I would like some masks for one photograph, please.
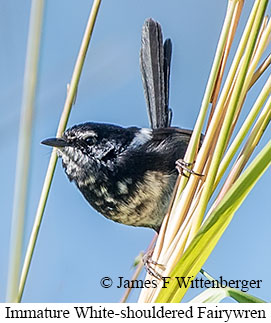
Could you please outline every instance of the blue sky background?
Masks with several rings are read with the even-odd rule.
[[[69,125],[87,121],[108,122],[126,126],[133,125],[148,127],[148,123],[139,67],[139,52],[142,23],[151,16],[162,24],[164,36],[173,40],[173,53],[170,95],[170,105],[173,109],[173,124],[186,128],[192,128],[198,113],[224,17],[228,1],[186,1],[175,0],[167,1],[147,0],[127,1],[115,0],[102,2],[96,25],[79,86],[76,103],[71,114]],[[139,252],[146,249],[154,234],[150,229],[128,227],[105,219],[90,207],[73,184],[70,184],[59,163],[58,163],[31,266],[23,298],[23,302],[118,302],[125,291],[114,286],[104,290],[100,285],[100,278],[109,275],[115,282],[120,275],[130,279],[132,273],[132,263]],[[66,94],[66,86],[70,79],[92,2],[87,0],[73,1],[60,0],[56,1],[49,0],[46,5],[43,29],[39,80],[32,143],[32,158],[29,199],[27,214],[25,245],[27,245],[50,155],[50,148],[40,145],[41,140],[55,135]],[[0,54],[0,108],[1,186],[0,203],[1,207],[0,228],[0,302],[5,299],[10,228],[12,209],[19,121],[30,7],[31,1],[2,1],[0,3],[0,40],[2,44]],[[269,168],[239,210],[204,267],[214,277],[222,276],[226,279],[263,279],[262,289],[249,291],[254,295],[270,301],[270,247],[271,243],[270,192],[271,173]],[[263,85],[260,80],[247,97],[246,107],[240,118],[243,119]],[[247,0],[238,31],[239,36],[253,1]],[[265,136],[257,151],[270,139],[270,125]],[[186,296],[186,301],[198,294],[200,290],[190,290]],[[134,291],[129,301],[136,301],[139,291]],[[145,272],[140,277],[144,278]]]

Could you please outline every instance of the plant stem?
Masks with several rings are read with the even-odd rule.
[[[6,295],[6,302],[15,302],[18,289],[22,252],[22,246],[24,231],[25,214],[27,201],[27,192],[30,163],[32,130],[37,79],[41,33],[43,15],[44,1],[32,0],[30,18],[26,58],[23,89],[23,93],[19,131],[17,154],[16,172],[12,219],[11,229],[9,262],[7,290]]]
[[[66,127],[74,99],[77,89],[89,43],[92,33],[101,1],[102,0],[95,0],[93,3],[81,45],[73,73],[63,110],[57,132],[57,136],[61,136]],[[31,261],[43,215],[51,184],[57,160],[57,155],[54,148],[51,156],[48,167],[37,211],[28,246],[22,270],[17,301],[20,302],[21,300],[25,285],[26,279],[28,274]]]

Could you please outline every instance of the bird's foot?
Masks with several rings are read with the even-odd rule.
[[[189,175],[185,174],[184,171],[188,172],[188,173],[196,176],[203,177],[204,175],[205,174],[201,174],[194,171],[190,168],[189,167],[193,166],[195,162],[190,163],[186,162],[182,159],[178,159],[176,162],[176,167],[179,173],[180,174],[186,177],[189,177]]]
[[[163,271],[165,270],[165,266],[161,264],[158,263],[152,259],[153,252],[153,248],[152,250],[147,251],[144,255],[142,259],[144,266],[146,269],[147,273],[153,276],[159,280],[161,280],[163,276],[159,273],[157,271],[153,266],[158,266],[161,271]]]

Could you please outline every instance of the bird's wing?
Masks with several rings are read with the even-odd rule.
[[[159,23],[151,19],[147,19],[143,26],[142,33],[140,57],[140,64],[145,97],[147,105],[151,129],[153,129],[169,127],[171,120],[171,111],[168,106],[169,98],[169,89],[170,67],[172,48],[172,44],[170,39],[167,39],[163,46],[163,40],[161,27]]]

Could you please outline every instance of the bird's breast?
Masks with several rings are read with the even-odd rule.
[[[174,186],[177,174],[165,174],[158,171],[147,171],[144,175],[142,179],[135,182],[132,178],[124,178],[121,180],[104,182],[102,183],[94,183],[90,176],[87,185],[82,185],[79,189],[88,201],[95,209],[106,217],[116,222],[122,223],[127,225],[149,227],[156,229],[159,228],[166,213]]]

